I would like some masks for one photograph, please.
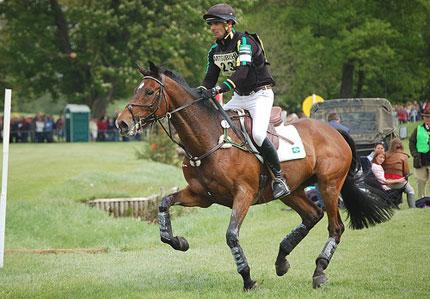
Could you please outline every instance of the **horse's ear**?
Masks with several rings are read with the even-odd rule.
[[[147,62],[149,63],[149,66],[151,73],[158,75],[159,73],[159,68],[151,61]]]
[[[144,76],[146,76],[148,72],[149,71],[147,71],[137,63],[136,64],[136,65],[140,73]]]

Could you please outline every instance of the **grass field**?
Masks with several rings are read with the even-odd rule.
[[[235,297],[256,298],[429,298],[430,284],[428,280],[430,254],[429,245],[430,209],[407,209],[404,203],[390,222],[366,230],[354,231],[347,229],[327,271],[330,282],[324,289],[312,290],[311,279],[316,259],[327,238],[327,217],[316,226],[290,256],[291,269],[283,278],[277,278],[274,265],[279,243],[290,230],[301,222],[298,215],[279,202],[253,207],[248,214],[241,231],[241,242],[251,267],[251,273],[261,286],[251,293],[243,293],[241,277],[237,274],[229,248],[225,243],[225,234],[231,210],[217,205],[207,209],[194,209],[184,216],[172,219],[174,232],[187,238],[191,249],[185,253],[175,251],[159,241],[158,226],[129,218],[114,219],[102,212],[83,205],[82,200],[104,197],[141,196],[157,193],[161,189],[184,185],[180,169],[152,162],[135,159],[133,149],[138,143],[91,143],[83,144],[11,145],[9,186],[6,234],[6,249],[87,248],[108,248],[108,254],[36,254],[8,253],[5,257],[5,266],[0,271],[0,298],[231,298]]]

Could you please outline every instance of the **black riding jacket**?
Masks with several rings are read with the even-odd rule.
[[[249,94],[257,88],[266,85],[274,85],[275,83],[269,71],[262,47],[255,39],[248,34],[233,31],[223,39],[216,41],[209,50],[208,55],[208,63],[205,77],[202,84],[208,89],[214,87],[217,83],[220,72],[220,70],[227,79],[222,82],[220,92],[225,92],[233,90],[240,94]]]

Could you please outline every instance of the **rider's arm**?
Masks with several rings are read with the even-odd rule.
[[[206,70],[206,74],[204,79],[201,85],[208,89],[212,88],[216,85],[219,75],[220,70],[216,64],[214,63],[213,56],[213,50],[215,49],[216,45],[215,43],[210,49],[208,53],[208,60]]]

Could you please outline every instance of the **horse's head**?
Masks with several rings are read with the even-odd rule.
[[[135,90],[134,94],[131,100],[124,109],[118,116],[116,121],[116,125],[120,130],[121,134],[133,135],[159,119],[163,117],[167,114],[167,102],[164,87],[164,80],[157,66],[150,62],[150,70],[145,70],[139,66],[139,70],[144,77],[139,86]]]

